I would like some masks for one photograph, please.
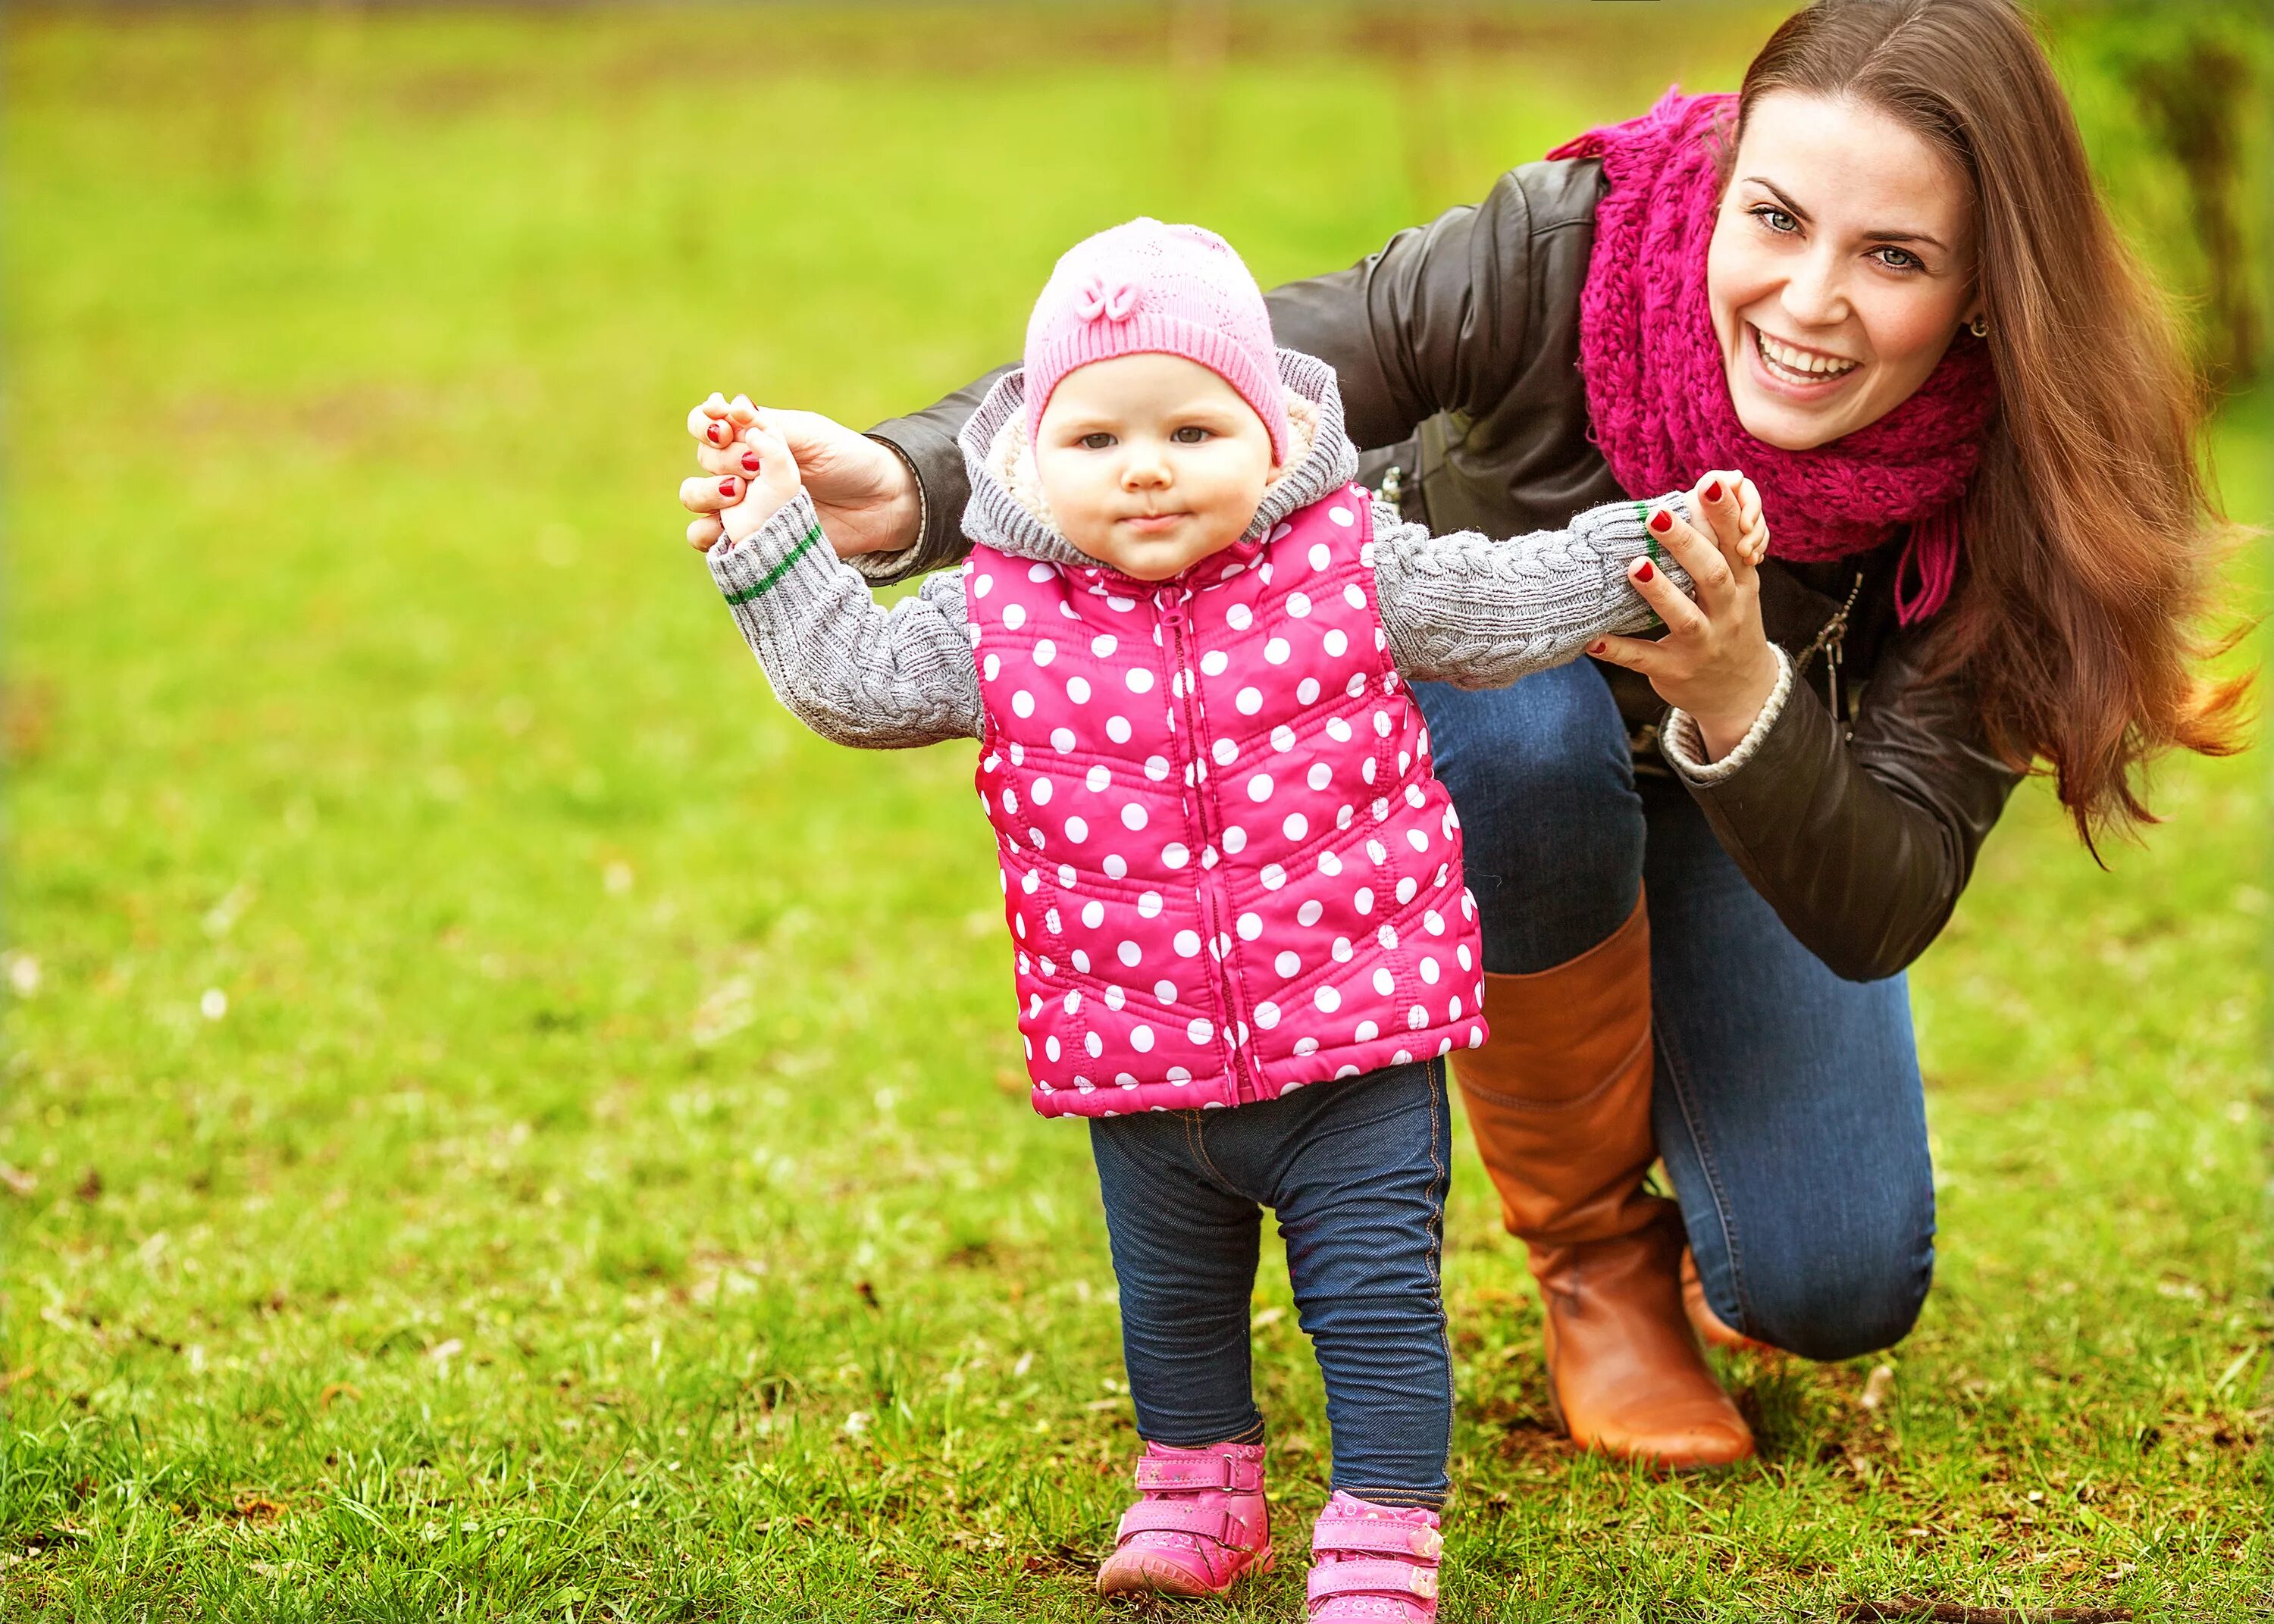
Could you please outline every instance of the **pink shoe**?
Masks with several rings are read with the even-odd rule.
[[[1148,1443],[1134,1470],[1141,1498],[1119,1520],[1116,1549],[1099,1571],[1096,1587],[1101,1593],[1146,1592],[1183,1597],[1219,1596],[1248,1570],[1269,1572],[1275,1560],[1269,1540],[1267,1504],[1262,1490],[1264,1447],[1260,1444],[1223,1443],[1199,1449],[1180,1449]]]
[[[1319,1517],[1313,1534],[1314,1563],[1308,1576],[1309,1618],[1316,1624],[1341,1624],[1353,1620],[1389,1620],[1396,1624],[1428,1624],[1435,1618],[1442,1538],[1438,1514],[1421,1507],[1398,1508],[1377,1505],[1337,1491]]]

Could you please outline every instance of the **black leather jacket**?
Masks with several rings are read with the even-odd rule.
[[[1578,362],[1578,307],[1603,181],[1595,160],[1528,163],[1506,173],[1483,201],[1404,232],[1353,268],[1283,286],[1268,296],[1277,342],[1332,362],[1367,482],[1380,485],[1394,467],[1400,502],[1434,529],[1510,536],[1563,524],[1575,511],[1625,496],[1591,440]],[[1969,876],[1977,850],[2019,777],[1988,748],[1964,674],[1926,676],[1923,628],[1900,628],[1893,613],[1894,545],[1856,560],[1763,567],[1760,600],[1767,635],[1803,663],[1803,678],[1749,762],[1723,780],[1688,785],[1724,846],[1796,936],[1841,976],[1859,980],[1887,976],[1908,966],[1940,931]],[[958,524],[968,491],[954,435],[992,380],[990,375],[921,413],[877,426],[915,469],[926,496],[925,533],[898,571],[908,575],[952,564],[967,550]],[[1606,665],[1647,771],[1664,705],[1639,677]]]

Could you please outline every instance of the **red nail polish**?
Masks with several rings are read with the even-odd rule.
[[[1656,572],[1654,567],[1647,559],[1639,564],[1635,572],[1635,579],[1640,583],[1648,583],[1655,577]]]
[[[755,454],[745,454],[741,460],[742,465],[747,472],[755,473],[760,471],[763,461]]]
[[[1703,493],[1705,500],[1711,501],[1720,501],[1722,496],[1722,488],[1720,481],[1716,480],[1706,486]]]
[[[705,430],[706,436],[714,445],[722,446],[727,443],[726,426],[721,423],[714,420]]]
[[[736,494],[737,482],[731,477],[721,481],[719,487],[719,494],[731,498]]]
[[[1649,523],[1649,528],[1653,530],[1663,534],[1671,529],[1672,516],[1668,510],[1661,509],[1653,515]]]
[[[1598,641],[1589,645],[1587,651],[1590,655],[1599,656],[1607,651],[1608,645],[1605,642]]]

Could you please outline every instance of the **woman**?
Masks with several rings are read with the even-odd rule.
[[[1821,0],[1783,24],[1749,69],[1739,97],[1680,99],[1503,176],[1484,201],[1404,233],[1352,270],[1284,287],[1270,298],[1279,342],[1331,360],[1371,476],[1432,527],[1518,535],[1618,496],[1680,485],[1702,469],[1740,467],[1760,485],[1775,540],[1754,585],[1696,559],[1697,605],[1637,573],[1668,625],[1660,641],[1608,638],[1585,660],[1495,691],[1420,694],[1482,911],[1492,1041],[1458,1064],[1469,1121],[1543,1293],[1552,1396],[1575,1440],[1614,1454],[1688,1467],[1743,1459],[1753,1442],[1692,1334],[1829,1360],[1890,1345],[1912,1326],[1931,1275],[1933,1187],[1904,969],[1942,929],[2019,774],[2045,766],[2085,841],[2146,820],[2135,774],[2164,748],[2232,749],[2238,690],[2199,682],[2190,636],[2217,521],[2195,470],[2196,393],[2154,296],[2111,229],[2062,92],[2011,0]],[[987,380],[863,438],[810,415],[779,412],[836,546],[885,581],[957,560],[965,477],[953,440]],[[1662,1157],[1673,1199],[1645,1187]]]

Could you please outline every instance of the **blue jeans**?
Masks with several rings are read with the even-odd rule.
[[[1623,725],[1599,670],[1584,659],[1496,690],[1468,692],[1430,682],[1414,688],[1430,727],[1436,771],[1454,798],[1464,833],[1465,876],[1480,905],[1485,969],[1500,974],[1540,972],[1574,957],[1606,938],[1631,912],[1639,887],[1647,884],[1656,1062],[1653,1124],[1710,1304],[1728,1324],[1787,1350],[1827,1360],[1890,1346],[1909,1331],[1930,1286],[1935,1207],[1923,1096],[1905,979],[1843,981],[1794,937],[1722,849],[1685,789],[1668,778],[1635,777]]]
[[[1381,1504],[1438,1506],[1447,1492],[1453,1375],[1439,1282],[1442,1214],[1451,1153],[1444,1063],[1434,1060],[1301,1088],[1274,1101],[1227,1109],[1154,1112],[1093,1120],[1090,1126],[1118,1286],[1126,1365],[1141,1436],[1172,1447],[1261,1440],[1264,1425],[1250,1387],[1250,1309],[1264,1207],[1276,1211],[1300,1322],[1314,1345],[1324,1376],[1336,1487]]]

